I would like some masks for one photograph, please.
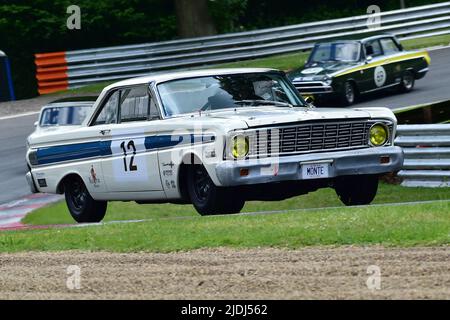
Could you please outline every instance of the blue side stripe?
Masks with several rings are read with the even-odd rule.
[[[58,146],[43,148],[38,148],[37,153],[38,164],[40,165],[53,163],[87,158],[111,155],[111,141],[98,141],[95,142],[76,144]]]
[[[75,160],[112,155],[111,147],[112,141],[97,141],[95,142],[83,143],[48,147],[44,148],[39,148],[37,152],[38,165],[45,165],[59,162]],[[145,146],[146,150],[152,150],[171,147],[181,144],[205,143],[215,141],[215,135],[197,135],[189,134],[191,135],[170,136],[172,135],[152,136],[145,137]]]
[[[184,145],[189,144],[211,142],[215,140],[215,136],[211,135],[196,135],[190,134],[188,135],[175,135],[173,136],[169,135],[153,136],[149,136],[145,138],[145,149],[150,150],[164,148],[173,147],[180,144]]]

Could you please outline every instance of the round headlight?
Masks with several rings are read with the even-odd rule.
[[[376,123],[378,124],[373,125],[370,130],[370,141],[371,145],[378,147],[378,146],[382,146],[386,144],[389,138],[389,135],[388,130],[386,126],[380,123]]]
[[[232,140],[232,149],[231,149],[233,157],[237,159],[246,157],[248,155],[249,151],[249,138],[241,135],[239,136],[235,136]]]

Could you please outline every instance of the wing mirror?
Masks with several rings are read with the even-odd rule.
[[[37,128],[39,123],[37,120],[35,123],[34,121],[34,127]]]
[[[370,55],[366,57],[366,61],[367,63],[373,60],[373,57]]]

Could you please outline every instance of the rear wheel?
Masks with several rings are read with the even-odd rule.
[[[356,100],[356,96],[357,94],[355,86],[352,82],[348,81],[344,83],[343,90],[341,93],[341,99],[340,97],[341,103],[345,106],[349,106],[354,104]]]
[[[65,198],[70,213],[76,222],[81,223],[96,223],[102,221],[106,213],[107,205],[107,201],[97,201],[92,198],[87,189],[82,179],[74,176],[67,179],[64,184]]]
[[[359,176],[350,176],[340,177],[336,179],[335,184],[335,190],[340,200],[347,206],[363,205],[367,205],[371,203],[374,199],[378,191],[378,187],[379,179],[377,175],[363,175]]]
[[[402,77],[399,87],[400,92],[404,92],[405,93],[409,92],[413,90],[415,85],[415,79],[414,74],[410,71],[405,71],[405,72]]]
[[[217,187],[212,181],[203,165],[194,165],[189,167],[187,183],[188,191],[192,203],[199,214],[204,215],[233,214],[239,213],[242,209],[245,203],[245,201],[235,189]]]

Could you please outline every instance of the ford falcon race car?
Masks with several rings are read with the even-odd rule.
[[[351,105],[355,102],[358,95],[389,88],[396,88],[402,92],[410,92],[414,87],[415,81],[424,77],[429,70],[430,60],[429,54],[425,51],[405,51],[396,37],[389,35],[379,35],[356,41],[352,40],[338,40],[330,42],[316,44],[311,53],[303,69],[292,73],[289,77],[303,96],[313,98],[317,105],[328,101],[337,102],[345,106]]]
[[[306,103],[283,72],[270,69],[219,69],[161,74],[119,82],[104,89],[84,123],[69,132],[54,132],[32,138],[27,156],[31,171],[26,175],[32,191],[64,194],[71,215],[77,222],[98,222],[104,218],[108,201],[135,201],[141,204],[166,202],[192,204],[201,215],[239,213],[246,200],[280,200],[314,191],[320,188],[332,187],[345,205],[369,204],[377,193],[378,175],[399,170],[403,164],[403,150],[393,145],[396,129],[396,118],[390,110],[385,108],[351,109],[317,109]]]

